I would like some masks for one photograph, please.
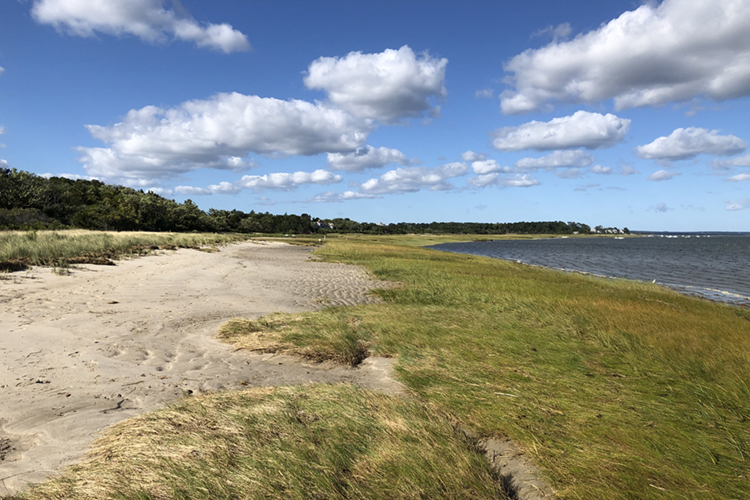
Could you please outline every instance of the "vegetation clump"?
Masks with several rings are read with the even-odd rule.
[[[446,419],[414,400],[370,392],[350,385],[307,385],[295,387],[253,389],[189,398],[172,407],[124,421],[110,428],[95,444],[88,460],[69,469],[63,476],[27,490],[20,498],[27,499],[258,499],[421,499],[425,498],[464,499],[505,498],[488,471],[481,453],[471,449]]]

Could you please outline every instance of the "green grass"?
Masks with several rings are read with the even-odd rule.
[[[399,238],[335,239],[315,252],[324,259],[366,266],[382,279],[401,282],[403,287],[378,291],[385,304],[331,309],[300,315],[281,315],[227,327],[223,334],[249,349],[279,349],[315,359],[357,360],[351,349],[365,346],[375,354],[396,357],[399,378],[419,397],[481,436],[509,436],[533,457],[561,498],[612,499],[654,498],[737,499],[750,497],[750,311],[687,297],[651,284],[576,275],[478,257],[403,247]]]
[[[445,418],[413,400],[373,393],[348,385],[308,385],[296,387],[257,389],[189,398],[172,407],[122,422],[109,429],[95,444],[90,459],[69,469],[62,477],[31,488],[18,499],[250,499],[258,498],[288,500],[318,498],[333,499],[457,499],[504,498],[487,470],[483,457],[464,442]]]
[[[105,232],[78,230],[67,230],[63,231],[0,231],[0,270],[18,270],[30,265],[65,266],[71,261],[80,262],[105,263],[110,259],[115,259],[130,255],[146,253],[161,248],[175,248],[182,247],[197,248],[216,245],[221,245],[248,239],[245,235],[233,234],[191,233]]]

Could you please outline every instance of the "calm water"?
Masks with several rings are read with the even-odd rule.
[[[442,244],[431,247],[440,250],[486,256],[573,271],[581,271],[600,275],[656,282],[687,294],[693,294],[743,307],[750,307],[750,235],[718,235],[693,237],[649,237],[618,239],[612,238],[583,238],[492,241]]]

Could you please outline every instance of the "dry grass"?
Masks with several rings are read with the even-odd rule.
[[[30,265],[64,266],[73,263],[111,264],[110,260],[147,253],[161,249],[192,248],[198,249],[231,243],[248,239],[245,235],[233,234],[189,233],[110,232],[78,230],[67,230],[63,231],[0,231],[0,271],[19,271]]]
[[[411,400],[372,393],[352,386],[308,385],[299,387],[255,389],[186,399],[178,405],[117,424],[95,443],[90,459],[69,469],[62,477],[32,488],[22,496],[26,499],[284,499],[362,499],[425,498],[466,499],[503,498],[479,453],[470,449],[445,418]]]
[[[398,376],[411,390],[481,436],[507,435],[534,457],[562,498],[613,499],[651,498],[750,499],[750,311],[688,297],[651,284],[570,274],[478,257],[402,247],[398,238],[336,240],[316,251],[321,258],[368,266],[381,279],[402,282],[402,288],[377,291],[387,303],[349,308],[335,308],[301,316],[276,316],[266,330],[262,321],[254,322],[256,350],[268,331],[275,343],[325,352],[336,344],[325,332],[348,332],[352,342],[364,342],[377,354],[397,357]]]

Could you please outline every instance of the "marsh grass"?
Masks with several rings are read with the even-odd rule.
[[[244,324],[254,350],[262,349],[264,341],[302,355],[311,350],[329,359],[346,359],[347,345],[361,341],[375,354],[396,357],[399,377],[415,394],[481,436],[509,436],[541,466],[561,498],[612,499],[655,498],[750,499],[750,311],[688,297],[652,284],[599,278],[526,266],[492,259],[404,247],[400,238],[335,239],[315,252],[322,259],[366,266],[381,279],[401,282],[403,287],[377,291],[387,303],[347,308],[336,308],[300,315],[279,315]],[[230,339],[242,347],[242,325],[237,323]],[[351,341],[338,342],[344,331]],[[404,238],[409,246],[420,238]]]
[[[294,387],[256,389],[189,398],[169,408],[121,422],[108,430],[95,444],[88,460],[69,469],[62,477],[29,489],[21,499],[256,499],[422,499],[426,498],[455,499],[503,498],[479,453],[470,449],[446,419],[414,400],[372,393],[350,385],[309,385]]]
[[[192,248],[213,247],[247,239],[246,235],[230,234],[194,233],[103,232],[79,230],[67,230],[63,231],[0,231],[0,270],[17,271],[31,265],[39,265],[61,267],[61,263],[78,263],[111,264],[110,260],[132,255],[138,255],[161,249]]]

